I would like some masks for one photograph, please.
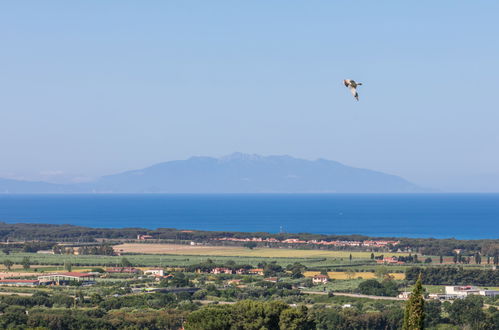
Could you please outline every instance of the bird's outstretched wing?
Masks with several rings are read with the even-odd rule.
[[[354,87],[350,85],[349,87],[348,87],[351,93],[357,100],[357,101],[359,100],[358,93],[355,87]]]

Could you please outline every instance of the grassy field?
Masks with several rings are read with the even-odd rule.
[[[125,253],[158,254],[189,255],[220,256],[251,257],[284,258],[339,258],[348,259],[351,253],[353,259],[370,259],[371,252],[347,251],[313,250],[290,249],[280,248],[256,248],[251,250],[244,247],[204,246],[195,246],[175,244],[156,244],[134,243],[127,243],[114,246],[115,251]],[[390,255],[407,255],[407,253],[390,253]]]
[[[283,257],[249,256],[222,256],[200,255],[170,255],[148,254],[124,255],[134,266],[147,267],[180,267],[187,266],[204,262],[209,259],[218,264],[223,264],[230,260],[234,261],[238,264],[247,264],[255,266],[262,262],[269,262],[274,261],[283,266],[297,262],[301,263],[309,267],[340,267],[350,265],[349,261],[336,258],[323,258],[319,257],[311,258],[300,258],[295,256]],[[32,270],[36,268],[42,272],[42,265],[51,265],[53,266],[62,265],[67,262],[71,263],[73,267],[82,266],[120,266],[123,256],[74,255],[56,255],[29,253],[12,253],[8,256],[4,256],[0,255],[0,264],[7,258],[17,264],[21,263],[23,257],[29,257],[32,264],[31,266]]]

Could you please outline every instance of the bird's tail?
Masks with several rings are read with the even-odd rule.
[[[358,86],[359,84],[359,86],[364,84],[361,83],[357,83]]]

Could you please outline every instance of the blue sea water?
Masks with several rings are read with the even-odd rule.
[[[490,238],[499,238],[499,194],[318,194],[208,195],[178,195],[158,194],[136,195],[89,194],[85,195],[0,195],[0,221],[11,223],[23,222],[30,223],[69,224],[93,227],[120,228],[124,227],[167,228],[236,231],[262,231],[275,233],[281,230],[292,233],[303,232],[331,234],[362,234],[372,236],[422,237],[471,239]]]

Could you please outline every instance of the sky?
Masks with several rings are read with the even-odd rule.
[[[0,177],[56,181],[76,181],[148,166],[156,163],[199,155],[219,157],[236,151],[265,155],[286,154],[305,159],[327,158],[350,165],[399,175],[418,184],[447,191],[499,191],[499,102],[496,96],[499,88],[499,20],[499,2],[482,0],[400,1],[296,1],[292,0],[218,1],[97,1],[33,1],[0,1]],[[341,82],[347,77],[365,83],[359,88],[360,102],[355,101]]]

